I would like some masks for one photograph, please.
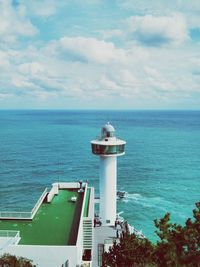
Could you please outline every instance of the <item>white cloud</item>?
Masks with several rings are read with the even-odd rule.
[[[19,36],[32,36],[36,34],[37,30],[35,26],[34,26],[26,15],[25,12],[22,7],[18,6],[20,7],[15,8],[12,4],[11,0],[0,0],[0,35],[1,43],[11,43],[15,41]]]
[[[63,50],[71,59],[80,61],[102,63],[107,63],[113,61],[124,61],[126,58],[126,54],[125,54],[123,49],[117,49],[112,42],[107,42],[93,38],[77,37],[73,38],[67,37],[65,37],[60,39],[60,44]]]
[[[8,58],[7,53],[0,51],[0,70],[1,68],[4,69],[8,69],[10,65],[10,62]]]
[[[19,68],[20,72],[21,72],[28,75],[37,75],[39,73],[44,72],[44,68],[43,67],[40,63],[36,62],[33,62],[29,63],[25,63],[20,65]]]
[[[108,93],[107,91],[106,95],[108,95],[113,92],[117,91],[121,89],[117,83],[117,81],[109,79],[109,78],[105,76],[107,75],[103,75],[99,82],[101,82],[99,83],[103,86],[101,87],[104,88],[103,90],[106,90],[104,89],[108,90]],[[103,93],[105,94],[105,92]]]
[[[150,0],[147,1],[143,0],[118,0],[117,2],[119,7],[122,9],[127,10],[130,12],[131,9],[134,14],[140,15],[165,16],[169,16],[173,13],[179,13],[184,14],[187,24],[189,28],[199,28],[200,26],[200,18],[199,14],[200,10],[200,4],[199,0],[181,1],[183,0],[170,0],[166,1]]]
[[[92,105],[106,104],[108,98],[113,106],[116,99],[125,108],[129,102],[129,107],[135,107],[134,103],[159,103],[163,99],[169,101],[173,98],[178,102],[181,97],[191,96],[199,91],[199,76],[198,72],[200,59],[198,48],[193,46],[192,40],[186,42],[188,35],[185,15],[169,13],[134,16],[126,20],[126,26],[121,19],[114,21],[110,29],[104,22],[102,27],[93,25],[92,30],[87,28],[87,38],[84,34],[84,25],[80,27],[79,36],[71,35],[66,31],[64,36],[58,35],[57,39],[49,33],[46,37],[38,35],[32,39],[31,45],[26,46],[27,42],[23,42],[23,38],[17,38],[21,36],[33,36],[37,30],[31,22],[30,17],[39,16],[47,19],[34,18],[38,26],[42,23],[42,27],[59,19],[55,15],[59,10],[62,1],[48,1],[49,5],[45,7],[46,0],[37,1],[33,0],[21,2],[18,6],[13,7],[10,1],[0,0],[1,9],[0,14],[0,39],[8,44],[0,50],[0,68],[1,72],[0,87],[0,98],[22,98],[49,101],[54,104],[54,98],[60,98],[64,104],[66,99],[76,99],[83,102],[90,101]],[[13,47],[10,42],[18,40]],[[101,33],[101,40],[95,37]],[[92,5],[92,1],[88,0],[87,3]],[[56,31],[56,22],[53,31]]]
[[[18,74],[14,74],[12,78],[11,83],[12,85],[18,88],[24,89],[25,87],[27,90],[27,94],[29,94],[29,90],[28,89],[33,87],[33,84],[29,81],[29,77],[26,77]]]
[[[170,0],[166,1],[150,0],[146,1],[142,0],[118,0],[118,5],[122,8],[123,8],[135,11],[133,12],[138,12],[142,14],[146,13],[157,14],[165,13],[165,14],[173,12],[175,10],[179,12],[193,12],[200,11],[200,9],[199,0],[181,1],[183,0]]]
[[[161,94],[164,93],[166,93],[171,94],[174,88],[173,89],[173,84],[168,80],[164,77],[163,76],[157,69],[147,66],[145,66],[144,69],[147,79],[148,85],[151,89],[152,88],[157,92],[158,89]]]
[[[14,96],[13,94],[5,93],[0,93],[0,100],[4,100],[3,101],[8,98],[8,99]]]
[[[184,42],[184,41],[188,39],[187,25],[184,17],[180,14],[174,14],[170,16],[154,16],[150,15],[140,16],[136,16],[130,17],[127,21],[133,38],[137,39],[138,41],[147,45],[154,46],[161,46],[167,44],[180,44]]]
[[[120,103],[132,102],[143,101],[147,99],[156,101],[160,101],[172,98],[174,99],[190,95],[194,92],[198,92],[199,78],[193,79],[190,72],[199,62],[198,58],[194,52],[173,48],[169,48],[155,49],[147,47],[132,46],[130,50],[129,46],[122,51],[126,56],[126,62],[123,64],[115,64],[120,62],[120,55],[117,62],[118,49],[113,45],[107,45],[105,41],[103,47],[112,52],[112,58],[108,57],[107,51],[104,55],[104,49],[101,50],[101,54],[104,58],[100,60],[96,55],[98,50],[92,50],[91,46],[81,47],[80,42],[78,45],[74,42],[70,43],[67,38],[67,51],[71,49],[80,53],[81,57],[85,56],[87,60],[83,61],[70,60],[63,57],[63,53],[59,54],[60,46],[60,40],[54,41],[40,49],[29,47],[20,51],[9,50],[5,53],[1,52],[0,56],[7,64],[7,68],[2,69],[1,74],[0,87],[1,99],[5,95],[5,91],[1,88],[8,88],[6,93],[12,96],[24,96],[41,99],[47,101],[56,97],[64,99],[70,98],[79,99],[95,103],[96,99],[109,99],[121,97]],[[101,47],[101,41],[95,40],[94,47]],[[87,59],[87,53],[91,50],[91,55]],[[188,62],[187,66],[182,62]],[[192,57],[194,59],[189,61]],[[76,40],[76,38],[71,39]]]

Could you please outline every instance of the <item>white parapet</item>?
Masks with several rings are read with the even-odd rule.
[[[55,195],[58,195],[59,191],[59,189],[70,189],[74,188],[76,189],[80,188],[80,183],[78,182],[60,182],[58,183],[54,183],[53,182],[52,187],[47,197],[47,202],[51,202]],[[85,187],[86,185],[86,183],[82,183],[82,186]]]
[[[114,155],[110,156],[100,156],[100,214],[101,220],[103,225],[113,225],[115,224],[116,216],[116,187],[117,167],[116,168],[117,161],[117,157]]]
[[[47,197],[47,202],[49,202],[50,203],[56,194],[57,195],[59,192],[59,184],[58,183],[54,183],[53,185],[52,183],[52,187]]]

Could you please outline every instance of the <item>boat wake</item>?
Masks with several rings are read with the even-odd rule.
[[[134,204],[140,205],[147,208],[154,208],[159,206],[161,209],[165,210],[164,206],[165,207],[168,207],[170,203],[168,201],[161,197],[150,197],[144,196],[138,193],[130,193],[126,192],[126,196],[124,198],[120,198],[120,201],[122,201],[126,203],[131,202],[136,203]]]

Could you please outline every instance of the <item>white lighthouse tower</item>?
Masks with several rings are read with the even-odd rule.
[[[101,136],[100,138],[95,140],[91,141],[92,149],[92,153],[96,155],[100,156],[100,215],[103,225],[114,225],[116,218],[116,204],[117,182],[117,156],[121,156],[125,154],[124,150],[126,142],[117,138],[115,135],[115,129],[109,122],[102,127]]]

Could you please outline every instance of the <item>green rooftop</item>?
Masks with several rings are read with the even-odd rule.
[[[43,202],[33,219],[29,221],[27,220],[0,220],[0,230],[11,230],[20,231],[21,240],[20,240],[19,244],[24,245],[75,245],[76,243],[79,226],[80,217],[82,208],[83,200],[84,193],[79,193],[75,190],[61,189],[58,195],[54,196],[54,197],[51,203],[47,203]],[[74,202],[70,201],[72,196],[76,196],[78,201]],[[89,192],[86,192],[87,202],[89,202]]]

